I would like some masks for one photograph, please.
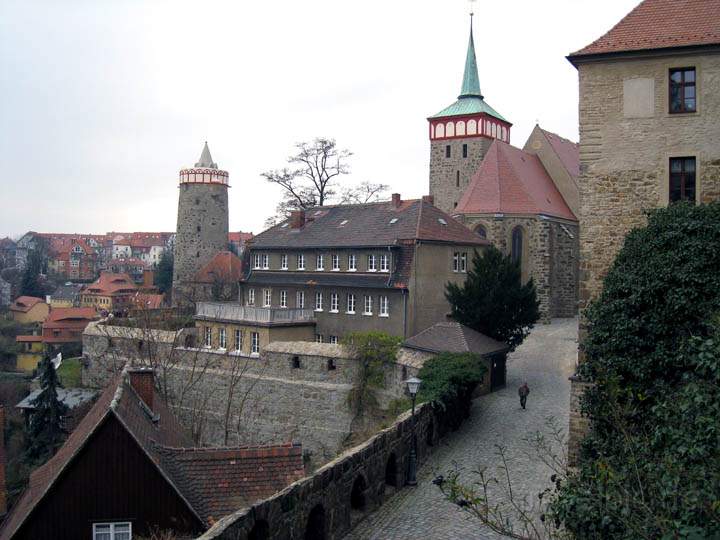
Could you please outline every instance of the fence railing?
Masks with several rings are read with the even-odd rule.
[[[199,318],[243,322],[266,323],[292,323],[311,322],[315,320],[313,311],[309,309],[296,309],[243,306],[237,303],[215,302],[197,302],[195,316]]]

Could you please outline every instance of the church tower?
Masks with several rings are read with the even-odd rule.
[[[199,270],[205,266],[217,253],[228,249],[228,172],[219,169],[213,161],[206,141],[199,160],[193,168],[182,169],[179,174],[179,196],[176,235],[174,250],[173,301],[175,305],[187,303],[193,301],[191,284]]]
[[[511,124],[484,101],[484,97],[481,92],[474,44],[471,13],[470,35],[460,96],[455,102],[438,113],[428,118],[431,147],[429,178],[429,192],[434,198],[434,204],[442,210],[452,214],[473,175],[478,169],[493,140],[499,139],[509,143]]]

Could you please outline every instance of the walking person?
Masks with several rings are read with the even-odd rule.
[[[527,397],[530,391],[527,382],[525,382],[520,386],[518,390],[518,394],[520,398],[520,402],[522,409],[526,409],[526,407]]]

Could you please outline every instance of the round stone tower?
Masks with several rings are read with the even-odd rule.
[[[199,162],[192,168],[182,169],[179,174],[179,191],[178,214],[174,252],[173,303],[177,305],[194,301],[192,283],[198,271],[210,261],[217,253],[228,249],[228,172],[219,169],[213,161],[206,141]]]

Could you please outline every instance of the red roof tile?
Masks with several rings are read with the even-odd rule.
[[[463,195],[455,211],[459,214],[530,214],[554,216],[571,220],[577,220],[548,174],[537,157],[496,139],[488,151],[478,171],[472,178],[469,186]]]
[[[247,241],[253,238],[253,233],[239,232],[228,232],[228,240],[231,242],[238,242],[242,243]]]
[[[137,287],[130,277],[125,273],[119,273],[101,272],[100,277],[86,288],[85,293],[108,295],[125,292],[130,292],[135,291]]]
[[[720,44],[720,0],[644,0],[604,35],[586,47],[571,54],[570,59],[581,56],[678,47]]]
[[[64,321],[83,320],[92,320],[99,319],[95,308],[89,307],[68,307],[66,308],[52,308],[46,320],[44,325],[50,323],[55,323]]]
[[[36,305],[36,304],[44,302],[44,299],[35,297],[27,296],[21,296],[16,298],[13,302],[9,307],[10,310],[19,312],[26,313]]]
[[[229,251],[220,251],[194,276],[196,281],[202,283],[212,283],[217,279],[229,282],[238,282],[242,275],[242,261],[233,253]]]

